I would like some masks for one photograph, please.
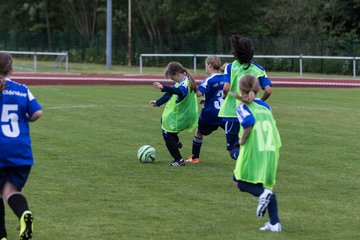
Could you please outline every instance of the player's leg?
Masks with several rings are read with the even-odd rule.
[[[247,182],[240,180],[236,180],[234,176],[233,179],[233,181],[237,186],[241,192],[246,192],[256,197],[258,197],[264,192],[264,188],[259,184],[255,184]]]
[[[196,129],[195,134],[193,139],[192,152],[192,156],[187,159],[186,162],[191,163],[200,163],[200,153],[203,141],[203,136],[206,136],[211,134],[212,132],[217,130],[218,126],[216,125],[209,124],[204,118],[200,116],[198,124],[198,128]]]
[[[178,148],[180,149],[184,146],[183,145],[178,136],[177,134],[175,137],[175,139],[177,143]]]
[[[191,157],[190,157],[185,161],[188,163],[196,163],[194,164],[200,163],[200,159],[199,157],[202,144],[203,140],[203,134],[200,132],[199,128],[197,128],[194,135],[192,147],[192,153]]]
[[[225,130],[227,146],[227,149],[232,159],[236,160],[239,154],[240,147],[239,142],[239,138],[238,136],[240,128],[240,125],[238,121],[227,121],[225,124]]]
[[[162,133],[165,143],[170,154],[174,159],[174,161],[173,162],[168,165],[170,166],[184,166],[185,164],[184,160],[183,160],[176,141],[177,133],[170,133],[163,130],[162,129]]]
[[[273,193],[270,199],[270,201],[268,205],[268,210],[270,221],[266,222],[264,226],[259,229],[259,230],[264,231],[276,232],[280,232],[282,231],[282,227],[279,219],[278,212],[278,208],[277,201],[275,193]]]
[[[17,167],[11,168],[10,173],[9,171],[7,178],[7,182],[3,186],[2,194],[4,199],[8,204],[20,221],[20,239],[27,240],[32,238],[33,228],[33,214],[29,209],[27,201],[25,197],[21,192],[21,190],[25,184],[31,170],[31,166],[24,166],[22,167]]]
[[[245,182],[246,181],[237,180],[233,176],[233,181],[238,187],[240,191],[249,193],[254,196],[259,198],[259,203],[257,208],[256,213],[258,217],[263,217],[266,212],[266,208],[268,210],[270,221],[266,223],[263,227],[260,228],[261,231],[265,231],[280,232],[281,230],[281,226],[280,221],[278,215],[278,210],[277,201],[275,193],[268,189],[263,188],[261,184],[256,184]]]
[[[256,215],[261,218],[262,217],[263,217],[266,212],[266,210],[268,206],[273,195],[272,191],[263,187],[262,184],[256,184],[247,182],[240,180],[236,180],[233,176],[233,180],[237,185],[240,191],[249,193],[259,199],[259,203],[256,211]],[[275,200],[276,202],[276,197]]]
[[[270,219],[264,226],[260,228],[260,230],[265,231],[277,232],[281,232],[281,227],[280,220],[278,214],[278,206],[277,201],[276,194],[273,192],[268,205],[267,210],[268,208],[269,219]]]
[[[1,239],[5,238],[6,240],[7,234],[5,224],[5,211],[4,202],[2,197],[0,197],[0,239]]]
[[[6,169],[2,169],[4,168],[0,169],[0,239],[1,239],[5,238],[6,240],[7,234],[5,224],[5,212],[4,201],[2,197],[2,194],[3,186],[6,181]]]

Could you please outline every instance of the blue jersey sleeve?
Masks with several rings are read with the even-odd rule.
[[[272,86],[272,84],[268,77],[265,75],[263,76],[262,76],[258,78],[260,86],[262,89],[265,89],[266,86]]]
[[[28,88],[28,98],[29,102],[27,112],[29,116],[32,116],[36,111],[41,110],[41,106],[40,105],[37,101],[36,99],[30,91]]]
[[[202,93],[203,96],[210,91],[211,84],[210,86],[209,81],[210,78],[206,78],[208,79],[203,80],[199,87],[198,86],[198,90]]]
[[[160,106],[167,102],[171,97],[173,95],[170,93],[166,92],[162,97],[157,100],[156,101],[156,106]]]
[[[231,71],[232,63],[229,63],[226,67],[224,73],[224,82],[230,83],[231,77]]]
[[[245,104],[240,104],[237,108],[236,110],[239,122],[240,122],[241,126],[245,129],[252,126],[255,122],[255,119],[253,115],[249,109]]]
[[[181,102],[186,96],[188,93],[188,88],[184,85],[184,81],[183,83],[182,81],[178,87],[174,86],[174,87],[167,86],[163,86],[163,89],[160,91],[172,94],[174,94],[178,95],[176,102],[177,103]]]

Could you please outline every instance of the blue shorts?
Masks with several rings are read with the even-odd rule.
[[[16,167],[0,168],[0,187],[1,187],[7,182],[11,183],[20,191],[24,186],[28,178],[29,174],[31,170],[31,166],[19,166],[21,167]]]
[[[240,124],[237,120],[237,122],[231,121],[226,121],[225,126],[225,130],[227,146],[227,150],[230,151],[235,148],[240,148],[239,139]]]
[[[225,122],[221,122],[220,124],[210,124],[206,121],[202,119],[204,118],[199,118],[198,127],[199,132],[206,136],[210,134],[218,129],[218,127],[220,127],[225,130]]]

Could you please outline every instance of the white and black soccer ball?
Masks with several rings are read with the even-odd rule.
[[[143,163],[153,163],[155,160],[155,148],[149,145],[145,145],[141,147],[140,147],[137,154],[138,160]]]

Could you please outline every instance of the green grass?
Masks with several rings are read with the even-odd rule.
[[[283,227],[283,233],[262,233],[257,230],[268,218],[258,220],[255,215],[257,199],[245,193],[240,193],[232,184],[232,171],[235,165],[226,152],[224,133],[220,130],[205,138],[201,154],[202,164],[173,169],[166,165],[172,160],[161,137],[160,118],[163,108],[150,108],[147,103],[162,94],[152,87],[140,86],[32,86],[31,90],[43,106],[44,114],[39,121],[31,124],[33,148],[36,161],[24,191],[36,219],[34,239],[38,240],[145,239],[289,239],[360,239],[358,228],[360,220],[359,197],[359,160],[358,155],[360,126],[359,89],[310,89],[274,88],[270,101],[283,141],[280,159],[277,184],[274,189],[278,196],[279,212]],[[155,164],[141,164],[136,158],[138,147],[149,143],[156,148],[157,157]],[[17,219],[7,206],[6,219],[9,239],[17,239]],[[193,133],[183,132],[179,135],[184,145],[182,152],[184,157],[190,155]]]

